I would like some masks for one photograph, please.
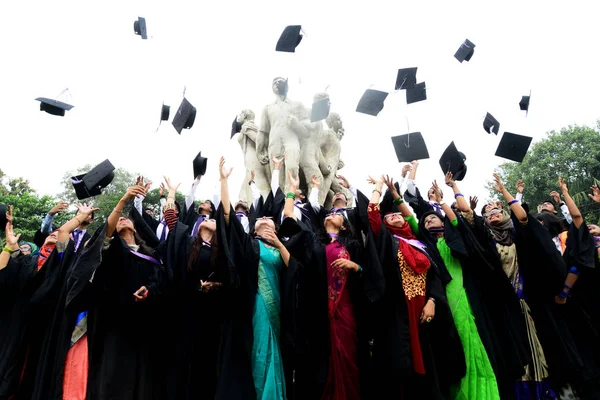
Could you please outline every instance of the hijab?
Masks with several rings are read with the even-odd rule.
[[[489,230],[491,234],[493,239],[499,244],[506,246],[510,246],[513,242],[513,225],[510,216],[506,210],[501,210],[503,216],[502,220],[498,223],[494,224],[490,224],[487,218],[485,218],[485,223]]]
[[[408,266],[416,273],[421,274],[428,270],[430,266],[430,261],[428,257],[420,251],[415,248],[406,241],[399,239],[399,247]],[[403,227],[394,226],[390,225],[384,217],[384,222],[387,230],[394,235],[407,240],[415,240],[416,238],[412,232],[410,225],[406,219]],[[386,216],[390,214],[393,213],[387,213]]]

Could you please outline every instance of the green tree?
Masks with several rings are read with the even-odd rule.
[[[535,212],[537,205],[550,197],[550,192],[557,189],[557,180],[560,175],[568,182],[569,190],[588,222],[600,222],[600,206],[590,201],[587,194],[591,185],[600,183],[600,120],[595,128],[575,125],[556,131],[550,131],[544,139],[532,145],[522,163],[505,162],[496,169],[508,189],[514,191],[517,180],[522,179],[525,183],[524,201],[528,203],[531,211]],[[495,196],[490,183],[487,184],[491,194]]]

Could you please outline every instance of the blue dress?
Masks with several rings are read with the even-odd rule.
[[[253,329],[252,373],[258,400],[270,400],[285,399],[285,378],[280,349],[280,313],[281,303],[279,283],[279,273],[283,266],[283,262],[278,249],[267,247],[259,240],[260,252],[260,257],[258,269],[258,287],[252,321]]]

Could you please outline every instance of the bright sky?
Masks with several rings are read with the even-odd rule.
[[[243,160],[237,140],[229,140],[232,120],[242,108],[251,108],[260,117],[263,106],[273,101],[271,82],[275,76],[289,77],[289,97],[310,106],[312,95],[328,86],[333,109],[342,115],[346,133],[342,144],[345,167],[341,172],[360,189],[371,193],[365,179],[368,174],[400,174],[390,136],[416,131],[423,132],[432,159],[421,161],[418,178],[423,191],[433,179],[444,180],[437,160],[451,140],[467,155],[468,174],[460,185],[462,193],[488,197],[484,187],[494,168],[504,160],[493,156],[501,136],[488,135],[481,125],[488,110],[500,121],[501,133],[505,131],[541,138],[547,131],[573,124],[596,125],[600,92],[597,19],[599,5],[595,2],[515,1],[492,2],[478,1],[369,1],[354,5],[347,1],[123,1],[109,0],[93,4],[75,0],[49,1],[33,0],[6,3],[0,18],[2,70],[0,76],[3,148],[0,168],[10,176],[25,176],[40,193],[54,194],[60,191],[63,174],[86,164],[97,164],[108,157],[115,166],[144,174],[157,183],[164,173],[187,189],[193,180],[192,161],[199,150],[210,161],[197,197],[207,197],[217,188],[219,156],[224,155],[235,170],[229,188],[237,196],[243,175]],[[158,127],[162,101],[171,106],[171,119],[181,101],[184,85],[187,98],[198,110],[194,127],[178,135],[169,121]],[[428,100],[406,106],[404,91],[393,95],[397,69],[417,66],[417,82],[426,81]],[[363,91],[371,87],[391,92],[378,118],[354,112]],[[63,118],[40,112],[37,97],[55,97],[67,86],[73,98],[67,100],[76,107]],[[295,54],[275,52],[275,43],[286,25],[301,24],[307,33]],[[471,62],[459,63],[452,55],[466,37],[477,45]],[[140,15],[147,19],[149,39],[144,41],[133,33],[133,23]],[[529,116],[519,109],[520,97],[532,91]]]

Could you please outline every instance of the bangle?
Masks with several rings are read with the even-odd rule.
[[[566,284],[565,283],[564,288],[568,288],[570,291],[572,288],[572,286],[570,286]]]
[[[400,205],[404,203],[404,199],[403,201],[402,197],[399,197],[397,198],[392,202],[396,205]]]
[[[514,199],[508,203],[509,207],[514,204],[519,202],[519,200],[515,199]]]
[[[250,180],[248,183],[249,187],[250,186],[254,183],[256,182],[254,180]]]
[[[295,200],[295,193],[291,192],[289,192],[286,194],[286,198],[290,199]]]
[[[569,292],[565,292],[564,289],[558,296],[564,299],[568,298],[569,296]]]
[[[429,297],[428,300],[429,302],[429,300],[433,302],[434,303],[436,303],[435,299],[433,297]]]
[[[382,192],[380,190],[376,189],[375,188],[372,192],[372,193],[376,192],[379,193],[380,197],[382,194]]]
[[[454,196],[455,200],[457,197],[463,197],[465,196],[461,193],[456,193]]]
[[[576,266],[572,266],[569,270],[569,273],[579,276],[580,271],[579,270]]]
[[[16,251],[7,246],[5,246],[2,251],[8,252],[10,254],[14,253]]]
[[[114,212],[122,214],[123,212],[122,208],[121,210],[118,210],[115,208],[114,207],[113,212]]]
[[[362,273],[363,272],[363,268],[359,265],[357,263],[358,267],[358,273]]]
[[[441,206],[445,205],[446,204],[442,199],[438,204]]]

